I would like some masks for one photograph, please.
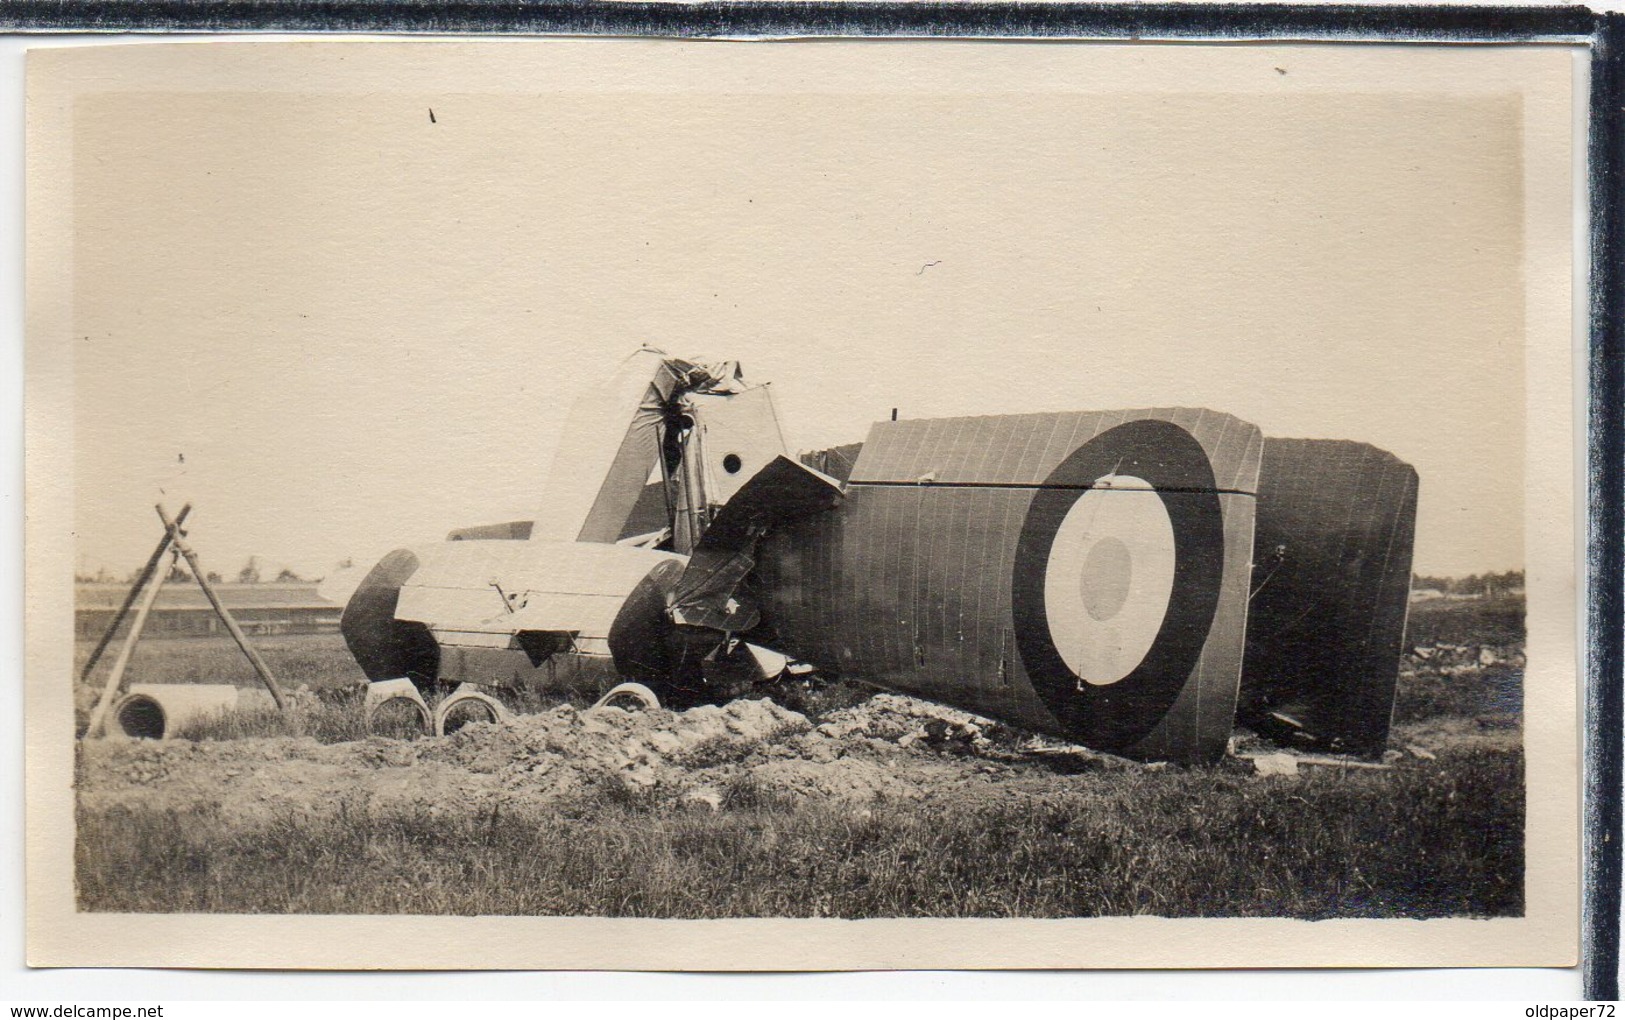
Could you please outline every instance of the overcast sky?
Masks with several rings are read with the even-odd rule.
[[[895,405],[908,417],[1186,404],[1231,412],[1274,434],[1372,441],[1416,465],[1422,481],[1415,568],[1457,574],[1522,566],[1523,299],[1520,109],[1514,97],[1300,91],[1264,58],[1256,91],[1232,92],[802,92],[789,72],[754,91],[425,90],[196,93],[113,90],[78,101],[74,139],[74,328],[78,566],[123,574],[141,563],[157,536],[151,502],[195,502],[193,539],[207,566],[233,575],[251,553],[313,576],[464,525],[530,517],[561,422],[578,388],[646,341],[678,355],[741,359],[749,380],[773,381],[787,439],[800,448],[857,440]]]

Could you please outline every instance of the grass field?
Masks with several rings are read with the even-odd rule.
[[[1411,647],[1436,645],[1440,643],[1506,645],[1518,644],[1525,640],[1525,600],[1520,594],[1489,599],[1460,600],[1444,599],[1412,603],[1407,619],[1406,642]]]
[[[1093,916],[1102,915],[1352,917],[1506,916],[1523,912],[1523,758],[1517,742],[1522,670],[1506,663],[1444,671],[1412,656],[1402,674],[1394,746],[1430,740],[1436,759],[1406,756],[1388,770],[1309,769],[1297,778],[1260,778],[1238,759],[1210,767],[1073,769],[1042,758],[1000,762],[917,746],[877,750],[853,737],[842,759],[918,780],[906,794],[854,801],[789,793],[760,779],[781,749],[719,746],[706,760],[727,775],[712,806],[606,779],[543,810],[454,795],[406,810],[355,795],[272,811],[250,826],[215,804],[178,809],[135,798],[78,809],[77,888],[83,909],[121,911],[517,914],[691,917],[738,916]],[[1522,629],[1499,604],[1451,603],[1419,612],[1412,631],[1428,643],[1514,645]],[[291,689],[344,686],[359,677],[336,637],[268,639],[262,651]],[[253,672],[217,644],[173,640],[143,647],[140,678],[254,683]],[[325,705],[288,724],[273,716],[209,733],[216,740],[283,732],[346,741],[343,709]],[[863,696],[840,687],[801,703],[813,722]],[[375,739],[357,747],[387,763],[392,742]]]
[[[728,790],[719,811],[651,807],[612,793],[549,816],[379,814],[344,804],[283,817],[262,831],[233,830],[206,812],[176,815],[131,809],[80,814],[79,896],[90,909],[122,911],[522,914],[690,917],[761,916],[1096,916],[1101,915],[1355,917],[1519,914],[1522,909],[1522,756],[1478,751],[1428,773],[1318,772],[1301,780],[1259,780],[1239,771],[1207,769],[1067,777],[1046,791],[1019,788],[998,799],[877,802],[865,809],[765,795],[746,784]]]
[[[206,732],[186,735],[230,738],[271,733],[314,736],[323,741],[354,740],[366,736],[353,704],[328,704],[319,695],[356,687],[366,680],[338,634],[284,635],[253,638],[253,645],[286,692],[293,694],[297,710],[287,717],[268,709],[251,709],[235,717],[210,722]],[[140,643],[127,671],[127,683],[227,683],[252,691],[265,690],[251,664],[228,636],[152,639]],[[77,686],[75,692],[76,733],[82,735],[117,647],[107,650],[91,683]],[[75,676],[81,671],[94,646],[90,641],[76,644]]]
[[[250,663],[228,636],[205,637],[165,638],[147,639],[139,644],[128,669],[127,683],[231,683],[254,688],[260,683]],[[252,639],[253,645],[279,680],[291,690],[305,685],[315,689],[347,686],[365,682],[365,678],[338,633],[324,634],[259,636]],[[94,647],[94,642],[76,643],[75,674],[81,670]],[[98,666],[94,681],[99,685],[118,649],[110,646]]]

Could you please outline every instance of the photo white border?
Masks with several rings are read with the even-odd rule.
[[[748,966],[762,961],[753,951],[765,926],[796,926],[802,934],[774,931],[776,964],[814,952],[823,966],[1077,966],[1077,954],[1055,954],[1029,942],[1021,927],[1090,926],[1091,941],[1148,935],[1164,949],[1151,957],[1092,956],[1091,966],[1183,966],[1200,949],[1204,966],[1466,964],[1526,963],[1529,942],[1560,943],[1578,927],[1564,882],[1530,882],[1531,918],[1488,921],[1314,921],[1312,941],[1360,939],[1358,928],[1381,925],[1383,945],[1350,955],[1320,946],[1282,959],[1279,948],[1302,949],[1304,922],[1171,921],[1125,918],[1070,921],[749,921],[691,922],[588,919],[334,918],[227,918],[184,915],[133,918],[108,915],[51,916],[66,888],[71,909],[71,870],[53,865],[48,847],[64,845],[54,819],[30,817],[30,921],[41,937],[30,948],[30,960],[40,964],[213,965],[222,950],[253,947],[255,966],[388,967],[387,952],[335,960],[334,948],[372,941],[381,944],[405,936],[402,926],[429,925],[410,937],[444,937],[480,948],[475,967],[533,966],[532,946],[561,936],[587,948],[551,962],[564,965],[604,965],[593,944],[606,937],[620,946],[610,965],[719,968],[718,954]],[[1526,719],[1531,794],[1567,763],[1577,775],[1575,694],[1566,704],[1548,702],[1563,669],[1563,648],[1571,691],[1575,675],[1569,634],[1578,633],[1572,593],[1579,576],[1559,577],[1536,564],[1576,563],[1575,458],[1574,394],[1584,394],[1580,381],[1543,354],[1529,364],[1530,447],[1528,464],[1531,657],[1545,662],[1527,681],[1540,700]],[[71,503],[36,483],[43,477],[71,477],[71,442],[60,426],[72,390],[61,365],[31,358],[29,462],[29,577],[71,576],[71,555],[53,548],[47,521],[71,519]],[[38,620],[71,621],[71,590],[29,581],[29,794],[46,800],[71,787],[71,756],[63,773],[60,742],[62,692],[43,689],[51,677],[67,676],[51,627],[38,628]],[[1536,337],[1553,329],[1553,309],[1562,308],[1561,336],[1584,346],[1583,318],[1576,334],[1569,279],[1530,289]],[[1436,952],[1452,940],[1451,925],[1524,929],[1467,960]],[[1577,828],[1577,801],[1530,796],[1530,825],[1537,830]],[[707,925],[704,954],[681,951],[667,934],[656,934],[653,946],[643,937],[650,928]],[[50,230],[34,218],[29,259],[59,269],[68,263],[50,250]],[[1224,951],[1215,953],[1210,935],[1187,936],[1174,928],[1239,926],[1223,935]],[[30,304],[30,329],[52,333],[52,308]],[[1583,61],[1576,61],[1580,78],[1571,115],[1558,118],[1565,129],[1584,113]],[[897,932],[925,940],[926,949],[896,947]],[[1578,200],[1575,216],[1584,215],[1583,194],[1570,194],[1565,171],[1562,201]],[[895,927],[872,937],[854,937],[854,926]],[[991,954],[985,938],[1011,936],[1005,950]],[[496,948],[483,926],[509,926]],[[958,930],[976,929],[967,948],[944,945],[961,939]],[[264,951],[268,943],[288,948],[274,959]],[[149,948],[135,959],[127,955],[132,942]],[[1531,161],[1531,178],[1552,168]],[[843,945],[830,954],[827,933]],[[1569,449],[1573,457],[1552,457],[1556,449]],[[1564,237],[1564,260],[1574,251]]]

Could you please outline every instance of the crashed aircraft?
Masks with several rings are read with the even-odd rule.
[[[1292,747],[1377,755],[1387,740],[1407,608],[1418,479],[1412,467],[1363,442],[1264,438],[1258,428],[1224,413],[1181,407],[876,422],[863,443],[794,457],[784,446],[769,386],[747,384],[737,363],[694,364],[646,347],[577,401],[534,519],[460,529],[438,544],[394,551],[372,568],[347,602],[340,629],[379,697],[412,697],[424,712],[439,693],[439,714],[474,699],[495,709],[520,690],[603,689],[631,680],[674,708],[741,695],[790,666],[862,681],[1140,760],[1199,762],[1221,757],[1237,721]]]

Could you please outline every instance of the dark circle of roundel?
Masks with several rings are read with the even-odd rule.
[[[1029,507],[1017,545],[1012,580],[1013,627],[1022,662],[1037,694],[1065,729],[1083,743],[1100,748],[1127,748],[1146,736],[1171,708],[1201,655],[1218,604],[1223,570],[1223,521],[1210,461],[1201,446],[1186,430],[1168,421],[1143,419],[1109,429],[1079,447],[1047,477]],[[1072,506],[1098,478],[1112,474],[1134,476],[1147,482],[1160,494],[1175,536],[1174,575],[1167,611],[1149,652],[1131,673],[1112,685],[1095,685],[1082,681],[1066,664],[1051,638],[1044,595],[1047,569],[1054,537]]]

